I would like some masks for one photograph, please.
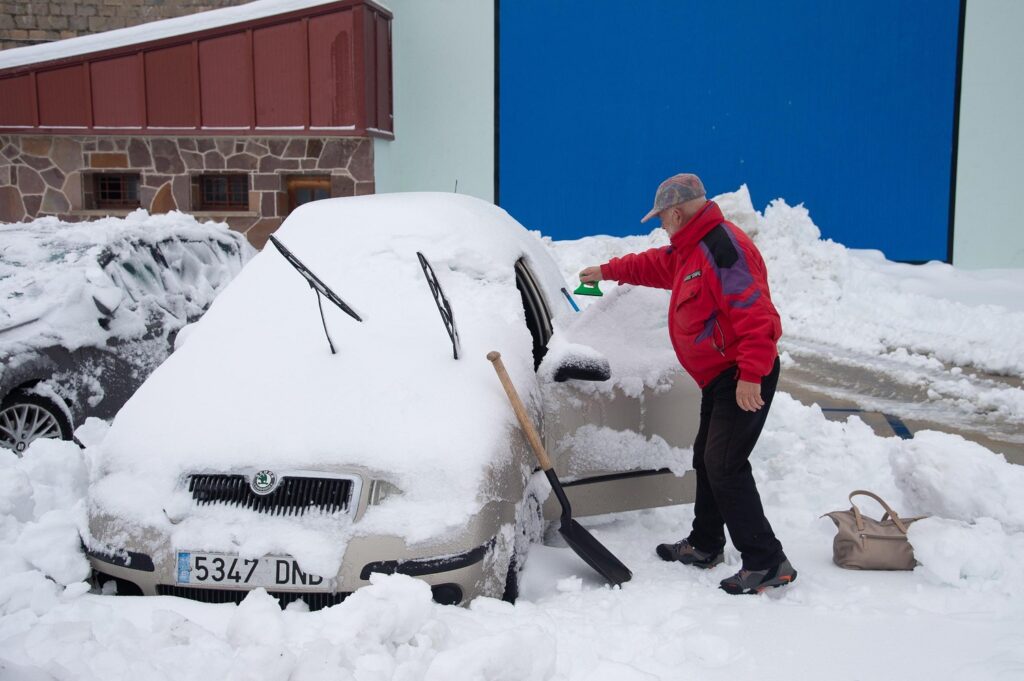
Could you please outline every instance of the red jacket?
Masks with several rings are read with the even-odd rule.
[[[777,354],[776,344],[781,335],[780,318],[771,301],[764,262],[754,243],[741,229],[725,220],[718,205],[708,200],[703,209],[671,237],[671,245],[613,259],[601,266],[602,278],[624,283],[671,289],[668,325],[670,337],[680,363],[702,388],[730,366],[738,366],[740,380],[757,383],[772,370]]]

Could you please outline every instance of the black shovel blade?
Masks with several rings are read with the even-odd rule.
[[[619,585],[630,580],[632,576],[631,571],[583,527],[575,520],[570,518],[567,524],[563,519],[559,532],[573,551],[611,584]]]

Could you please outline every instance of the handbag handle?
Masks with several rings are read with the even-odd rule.
[[[891,518],[894,523],[903,534],[907,534],[907,529],[904,523],[900,519],[895,511],[879,496],[867,490],[856,490],[850,493],[849,498],[855,518],[858,530],[864,531],[863,520],[859,509],[853,501],[853,498],[858,495],[867,496],[874,499],[882,506],[886,513],[882,518],[883,522],[887,516]]]

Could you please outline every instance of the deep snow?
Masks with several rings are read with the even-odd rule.
[[[293,604],[283,613],[264,592],[253,592],[242,605],[206,605],[170,598],[118,598],[88,593],[78,534],[83,525],[91,453],[64,442],[36,442],[21,459],[0,451],[0,673],[5,679],[214,678],[237,679],[823,679],[1024,679],[1024,601],[1018,580],[1024,555],[1024,469],[961,437],[925,431],[908,440],[879,437],[856,417],[837,423],[779,393],[752,461],[768,516],[800,574],[796,584],[760,597],[731,597],[716,589],[717,582],[738,568],[738,556],[730,547],[725,564],[707,573],[658,560],[653,545],[685,535],[692,517],[691,505],[589,519],[584,524],[634,570],[634,579],[618,590],[605,587],[565,546],[536,546],[527,564],[520,600],[515,606],[483,598],[464,608],[436,606],[424,584],[403,576],[380,577],[338,606],[312,614]],[[1024,286],[1018,273],[996,279],[939,265],[912,271],[918,283],[905,285],[902,267],[820,240],[806,210],[776,202],[761,217],[744,208],[741,189],[735,206],[724,196],[720,201],[755,237],[766,258],[785,332],[882,353],[904,348],[908,358],[974,364],[1022,374],[1021,355],[1005,338],[1021,339],[1022,313],[1011,300]],[[903,515],[930,514],[910,529],[920,566],[911,573],[847,572],[831,564],[832,524],[820,514],[849,506],[845,496],[857,487],[876,491]],[[567,275],[614,255],[664,242],[657,235],[616,239],[604,237],[554,244]],[[652,310],[664,303],[606,285],[607,298],[579,301],[592,308],[631,300]],[[1000,336],[973,334],[998,305]],[[93,446],[104,439],[104,424],[90,422],[78,434]],[[863,511],[880,515],[865,501]]]

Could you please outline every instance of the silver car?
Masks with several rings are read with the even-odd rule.
[[[209,602],[240,602],[251,589],[263,587],[285,604],[301,599],[314,609],[339,602],[379,573],[401,573],[425,580],[439,603],[460,604],[482,594],[514,600],[529,548],[559,513],[486,354],[498,350],[545,441],[578,517],[693,501],[687,456],[697,429],[699,390],[676,370],[638,377],[621,351],[628,294],[581,313],[546,245],[499,208],[480,200],[452,194],[395,194],[318,201],[300,207],[226,289],[179,347],[126,404],[91,457],[96,467],[90,492],[87,549],[99,583],[116,583],[117,593],[174,595]],[[667,333],[658,336],[661,354],[668,348]]]

